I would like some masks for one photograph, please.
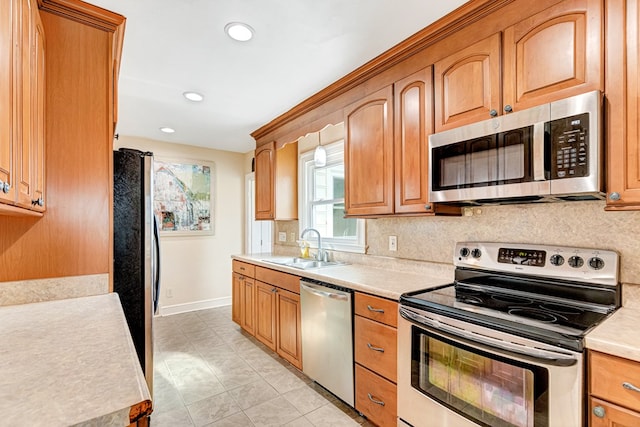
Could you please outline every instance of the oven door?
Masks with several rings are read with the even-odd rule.
[[[403,422],[416,427],[465,427],[478,426],[501,427],[580,427],[583,417],[583,373],[582,354],[558,348],[417,309],[401,306],[398,330],[398,426]]]
[[[430,168],[429,176],[431,182],[429,200],[435,202],[476,201],[480,202],[503,198],[535,200],[550,194],[550,184],[548,180],[549,161],[545,161],[545,124],[549,119],[550,106],[546,104],[541,106],[434,134],[429,136]]]

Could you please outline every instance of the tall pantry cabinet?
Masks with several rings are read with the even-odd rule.
[[[47,42],[41,58],[31,56],[31,68],[44,65],[44,80],[29,85],[30,97],[42,96],[44,103],[31,108],[43,108],[42,115],[30,114],[31,120],[41,121],[42,135],[35,134],[43,143],[46,193],[46,211],[41,217],[19,217],[0,215],[0,282],[111,273],[112,229],[111,225],[112,185],[112,144],[114,132],[116,83],[125,21],[125,17],[77,0],[5,0],[0,3],[1,34],[0,44],[5,44],[6,5],[21,3],[31,6],[43,24],[34,21],[33,44]],[[0,118],[6,124],[5,111],[16,112],[16,91],[10,92],[9,98],[3,85],[0,90],[2,106]],[[18,126],[12,119],[12,136],[18,132],[33,131],[38,127],[25,124]],[[0,176],[3,172],[6,153],[4,142],[6,136],[2,133],[0,144]],[[11,20],[13,26],[22,21],[15,13]],[[34,189],[38,188],[38,179],[31,183]],[[14,162],[19,162],[14,150]]]

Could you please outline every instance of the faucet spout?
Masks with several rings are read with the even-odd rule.
[[[316,255],[316,259],[320,261],[322,261],[324,257],[324,251],[322,248],[321,236],[318,230],[317,230],[313,228],[305,228],[299,237],[303,240],[305,236],[308,232],[312,232],[316,234],[317,238],[317,244],[318,250]]]

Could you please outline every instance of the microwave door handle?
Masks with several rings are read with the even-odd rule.
[[[533,175],[534,181],[545,181],[545,122],[539,122],[533,125]]]

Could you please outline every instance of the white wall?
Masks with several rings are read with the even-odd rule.
[[[179,312],[231,304],[231,255],[243,253],[244,231],[244,185],[246,161],[247,156],[243,154],[132,137],[121,136],[114,149],[125,147],[153,152],[156,157],[162,158],[209,161],[214,163],[214,175],[213,181],[215,200],[213,213],[215,234],[211,236],[182,237],[174,236],[161,236],[161,282],[160,313],[164,315]]]

